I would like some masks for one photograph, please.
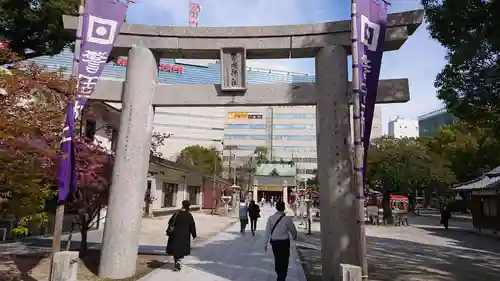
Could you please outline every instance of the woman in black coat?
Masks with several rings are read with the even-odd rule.
[[[169,223],[169,227],[171,231],[169,235],[166,251],[167,254],[174,257],[175,269],[177,271],[181,269],[181,259],[186,256],[190,255],[191,245],[191,235],[194,240],[197,236],[195,222],[193,217],[189,210],[190,205],[189,201],[185,200],[182,203],[182,210],[177,212],[170,218]]]
[[[251,227],[252,235],[255,236],[255,232],[257,224],[257,219],[260,218],[260,209],[258,205],[256,204],[254,200],[251,200],[249,205],[248,212],[250,219],[251,223]]]

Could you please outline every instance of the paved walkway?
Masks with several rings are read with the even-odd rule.
[[[258,222],[256,236],[252,236],[249,231],[244,235],[239,234],[239,224],[235,224],[229,228],[197,246],[192,249],[192,255],[184,259],[184,266],[181,272],[173,272],[173,263],[167,262],[163,267],[140,279],[140,281],[163,281],[167,280],[186,281],[231,281],[235,280],[242,281],[272,281],[276,280],[276,276],[274,272],[274,264],[271,248],[266,254],[263,250],[264,240],[264,230],[267,219],[274,211],[268,207],[264,207],[261,213],[261,217]],[[306,279],[296,251],[295,245],[292,243],[289,271],[287,281],[305,281]]]
[[[500,280],[500,240],[473,233],[472,221],[450,221],[450,229],[446,232],[437,217],[415,216],[409,216],[410,225],[402,227],[367,225],[366,229],[368,253],[369,281],[479,281]],[[313,281],[321,277],[321,272],[316,265],[321,264],[320,226],[319,222],[314,222],[312,226],[313,235],[300,235],[301,243],[297,243],[305,263],[309,265]]]
[[[167,227],[170,216],[164,216],[153,218],[143,218],[142,220],[139,241],[139,253],[144,254],[158,254],[162,255],[165,253],[166,239],[165,230]],[[0,243],[0,254],[21,253],[26,254],[40,252],[50,252],[52,244],[52,237],[30,237],[17,242]],[[202,212],[193,212],[194,219],[198,224],[198,234],[201,240],[207,239],[234,223],[237,219],[230,217],[212,216]],[[87,244],[89,249],[100,249],[102,241],[103,229],[88,231],[88,239]],[[80,232],[73,233],[71,247],[75,250],[79,248],[79,242],[81,239]],[[62,245],[64,249],[68,238],[67,234],[62,237],[63,242]]]

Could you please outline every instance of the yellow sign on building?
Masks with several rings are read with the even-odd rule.
[[[233,119],[248,119],[248,112],[229,112],[228,114],[228,118]]]
[[[281,192],[282,190],[282,186],[258,186],[257,190],[260,191],[277,191]]]

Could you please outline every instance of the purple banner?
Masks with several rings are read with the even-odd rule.
[[[357,0],[356,9],[357,16],[356,21],[357,29],[358,73],[358,89],[360,89],[361,127],[361,139],[364,146],[364,167],[366,166],[366,162],[369,145],[375,105],[377,94],[382,57],[384,49],[385,36],[387,21],[387,3],[382,0]]]
[[[129,1],[117,0],[86,0],[82,19],[81,36],[81,45],[78,63],[75,61],[73,67],[78,67],[76,74],[77,82],[77,97],[74,105],[69,105],[67,109],[67,119],[63,139],[61,142],[61,150],[63,157],[59,169],[59,203],[65,202],[70,194],[76,191],[76,156],[74,152],[73,139],[75,124],[75,120],[79,117],[80,113],[90,96],[101,75],[116,38],[118,35],[126,15]]]

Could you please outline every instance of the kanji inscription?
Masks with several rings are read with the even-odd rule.
[[[220,56],[221,60],[221,87],[223,91],[239,91],[246,90],[246,53],[244,48],[222,48]]]

